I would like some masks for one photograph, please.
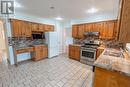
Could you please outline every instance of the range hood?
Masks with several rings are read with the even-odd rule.
[[[99,37],[97,36],[99,36],[99,32],[85,32],[84,35],[86,36],[90,36],[88,37],[93,36]]]

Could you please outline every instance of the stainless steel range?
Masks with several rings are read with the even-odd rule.
[[[95,33],[91,32],[89,34],[89,32],[85,35],[88,35],[86,40],[84,40],[84,45],[81,46],[81,53],[80,62],[85,63],[83,64],[93,65],[94,62],[96,58],[96,53],[98,46],[99,48],[100,43],[99,38],[98,40],[99,34],[98,32],[93,32]]]

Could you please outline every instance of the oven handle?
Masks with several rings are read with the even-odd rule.
[[[96,50],[93,50],[81,49],[81,51],[93,52],[96,53]]]

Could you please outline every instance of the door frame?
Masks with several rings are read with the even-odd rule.
[[[5,18],[0,18],[0,21],[3,22],[4,33],[5,41],[5,45],[7,53],[7,60],[9,64],[10,62],[9,58],[10,58],[9,52],[8,39],[7,31],[7,27],[6,23],[7,25],[6,20],[9,20]]]

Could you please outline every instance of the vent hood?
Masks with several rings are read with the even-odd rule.
[[[99,32],[85,32],[84,35],[87,36],[94,36],[98,37],[99,36]]]

